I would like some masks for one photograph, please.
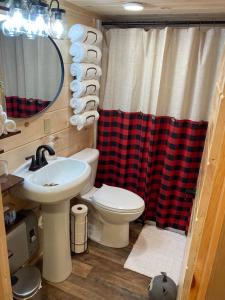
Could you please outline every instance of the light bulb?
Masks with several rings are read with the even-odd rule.
[[[41,2],[37,5],[32,5],[31,9],[30,10],[30,20],[29,24],[30,28],[36,36],[46,37],[49,35],[50,27],[50,17],[48,11],[48,5],[42,2]]]
[[[52,37],[57,39],[61,39],[65,38],[66,34],[66,29],[65,14],[65,10],[58,8],[54,8],[50,10],[52,14],[51,17],[51,35]]]
[[[49,25],[44,18],[44,15],[39,14],[36,18],[34,24],[34,29],[35,33],[39,36],[45,37],[49,35]]]
[[[64,27],[61,20],[55,20],[55,22],[51,24],[51,33],[54,38],[61,38],[64,32]]]
[[[22,10],[18,8],[13,8],[10,12],[9,18],[3,23],[2,28],[3,34],[7,35],[8,36],[18,36],[24,32],[24,29],[25,21],[23,17]]]
[[[35,37],[35,23],[29,18],[26,23],[26,29],[25,34],[28,39],[34,39]]]

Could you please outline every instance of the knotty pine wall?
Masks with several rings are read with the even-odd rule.
[[[69,71],[70,64],[72,60],[68,53],[70,42],[69,40],[55,40],[62,54],[65,68],[65,75],[64,84],[60,95],[54,104],[44,113],[28,119],[16,119],[17,127],[23,132],[20,134],[6,139],[0,140],[0,148],[4,149],[5,153],[1,154],[0,159],[8,160],[9,172],[11,172],[25,162],[25,157],[34,154],[37,147],[42,144],[49,142],[49,136],[53,136],[55,140],[55,149],[57,155],[68,156],[77,152],[86,147],[93,147],[93,125],[78,132],[75,127],[70,126],[69,122],[69,118],[72,114],[72,110],[69,106],[69,102],[71,95],[69,88],[69,84],[72,78],[71,77]],[[86,25],[95,27],[97,16],[92,14],[65,1],[60,1],[61,5],[66,9],[68,26],[69,28],[72,24],[81,23]],[[44,119],[50,119],[51,127],[50,133],[46,134],[44,130]]]

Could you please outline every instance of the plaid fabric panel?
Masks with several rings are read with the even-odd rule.
[[[6,103],[6,108],[8,117],[18,118],[29,117],[30,117],[39,112],[40,112],[46,108],[52,102],[48,101],[44,101],[37,99],[32,99],[20,98],[16,96],[7,96],[5,97]]]
[[[197,179],[203,150],[207,127],[207,122],[196,122],[188,120],[177,120],[170,117],[156,116],[140,113],[129,113],[118,111],[107,111],[101,110],[98,126],[98,147],[100,154],[96,183],[97,188],[103,184],[103,183],[128,189],[138,194],[145,200],[146,208],[144,218],[156,221],[158,227],[164,228],[171,227],[182,230],[187,230],[192,206],[193,196],[188,195],[186,191],[196,188]]]

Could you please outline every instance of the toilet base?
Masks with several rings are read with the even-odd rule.
[[[129,242],[129,223],[121,225],[109,224],[104,224],[103,229],[101,240],[98,242],[101,244],[109,247],[118,248],[122,248],[128,246]]]
[[[93,224],[89,224],[88,233],[89,238],[94,241],[103,245],[106,246],[114,248],[122,248],[128,246],[129,242],[129,223],[121,224],[116,224],[102,223],[98,222]]]

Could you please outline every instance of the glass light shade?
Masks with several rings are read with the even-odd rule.
[[[32,21],[31,15],[28,9],[27,8],[24,12],[23,16],[24,18],[24,29],[23,33],[26,37],[26,38],[30,39],[34,39],[36,35],[35,34],[35,28],[34,24],[35,26],[33,19]]]
[[[9,17],[2,25],[2,30],[4,35],[9,36],[18,36],[23,33],[24,33],[24,28],[25,22],[24,24],[23,10],[20,8],[12,8],[9,13]]]
[[[66,37],[67,29],[66,21],[65,16],[65,10],[57,8],[53,8],[51,11],[50,29],[50,34],[52,38],[59,39],[63,39]]]
[[[43,37],[47,37],[49,35],[50,31],[50,17],[48,13],[47,7],[34,5],[32,8],[31,13],[31,18],[30,16],[32,30],[35,35]]]
[[[26,21],[26,27],[25,36],[29,39],[34,39],[36,37],[35,28],[35,22],[33,21],[32,20],[29,15],[28,18]]]

